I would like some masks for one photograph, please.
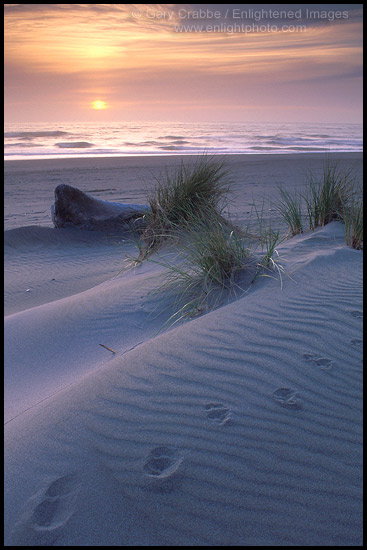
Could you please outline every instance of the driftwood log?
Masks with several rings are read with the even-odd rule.
[[[55,190],[55,202],[51,207],[51,214],[53,223],[56,228],[72,227],[77,227],[88,230],[106,231],[107,230],[121,231],[142,228],[145,226],[144,215],[150,211],[149,207],[144,205],[118,203],[94,198],[90,195],[74,187],[64,184],[59,184]]]

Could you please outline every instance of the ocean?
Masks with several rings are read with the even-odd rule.
[[[233,154],[247,153],[275,154],[311,152],[359,152],[363,150],[363,124],[271,123],[221,123],[217,122],[205,123],[129,123],[43,123],[21,124],[9,123],[5,124],[4,158],[16,160],[37,158],[102,157],[145,155],[190,154],[212,153]]]

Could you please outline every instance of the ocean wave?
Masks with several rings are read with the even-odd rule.
[[[171,123],[118,125],[114,124],[87,124],[77,123],[48,126],[42,125],[5,125],[5,158],[48,158],[92,156],[96,157],[111,156],[197,154],[205,151],[212,154],[219,153],[237,154],[252,153],[276,154],[308,151],[323,152],[362,151],[362,125],[343,125],[343,132],[340,125],[318,124],[313,125],[285,124],[208,123],[204,124],[189,123],[185,124]]]
[[[291,137],[287,136],[281,137],[280,136],[273,139],[264,142],[270,145],[289,145],[301,143],[307,143],[314,144],[315,140],[308,137]]]
[[[87,142],[58,142],[60,143],[55,143],[55,147],[56,146],[60,148],[87,148],[92,147],[95,145],[93,143]]]
[[[185,136],[177,135],[179,136],[173,135],[167,135],[163,136],[159,136],[158,139],[163,139],[178,140],[185,139]]]
[[[139,147],[154,146],[159,146],[160,144],[160,142],[152,140],[145,140],[147,141],[137,142],[124,142],[123,145],[128,146]]]
[[[175,145],[168,145],[164,146],[160,146],[159,149],[165,150],[169,151],[182,150],[182,147]]]
[[[4,144],[4,148],[9,147],[42,147],[42,144],[40,144],[29,142],[18,142],[16,143],[6,143]]]
[[[36,137],[55,137],[69,134],[69,132],[63,131],[23,131],[21,132],[5,132],[4,135],[5,138],[19,138],[32,139]]]
[[[300,151],[309,152],[316,151],[322,152],[330,150],[328,149],[330,148],[323,146],[325,147],[319,146],[321,147],[314,147],[308,146],[310,147],[304,146],[294,146],[292,147],[284,147],[284,150],[295,151]]]
[[[252,146],[248,148],[252,150],[257,150],[261,151],[266,150],[273,151],[278,149],[276,147],[264,146]]]

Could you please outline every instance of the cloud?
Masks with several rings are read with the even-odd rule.
[[[321,100],[327,105],[327,89],[330,104],[338,104],[343,110],[343,93],[351,94],[356,102],[356,113],[360,103],[358,79],[362,68],[361,5],[333,4],[264,4],[260,5],[220,4],[5,4],[5,73],[6,109],[14,114],[16,104],[20,117],[22,104],[26,115],[33,109],[35,117],[45,104],[54,116],[86,117],[90,102],[97,99],[108,101],[111,107],[103,116],[109,117],[120,113],[126,117],[126,107],[130,106],[146,116],[162,117],[166,104],[166,113],[198,113],[211,111],[211,117],[218,107],[232,111],[251,105],[258,110],[269,111],[275,97],[285,111],[303,100],[305,109]],[[234,23],[233,10],[264,10],[261,14],[273,20],[265,10],[302,10],[300,22],[305,20],[305,9],[337,11],[348,10],[348,18],[339,21],[311,20],[305,31],[237,33],[219,32],[175,32],[175,26],[184,20],[179,10],[217,10],[220,17],[206,17],[189,21]]]

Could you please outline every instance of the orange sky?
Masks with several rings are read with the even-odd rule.
[[[158,120],[165,121],[184,121],[343,122],[361,122],[362,96],[362,22],[361,5],[350,4],[300,5],[181,4],[5,4],[5,122],[108,121]],[[269,8],[292,11],[294,15],[287,19],[265,10]],[[248,31],[234,32],[234,24],[252,26]],[[195,19],[193,9],[211,10]],[[256,21],[248,9],[262,9]],[[317,10],[313,17],[308,15],[307,8]],[[196,25],[195,29],[184,29],[182,25]],[[240,7],[247,12],[236,17]],[[288,25],[299,26],[301,30],[294,30]],[[265,25],[273,25],[272,30],[265,30]],[[198,25],[205,29],[198,33]]]

